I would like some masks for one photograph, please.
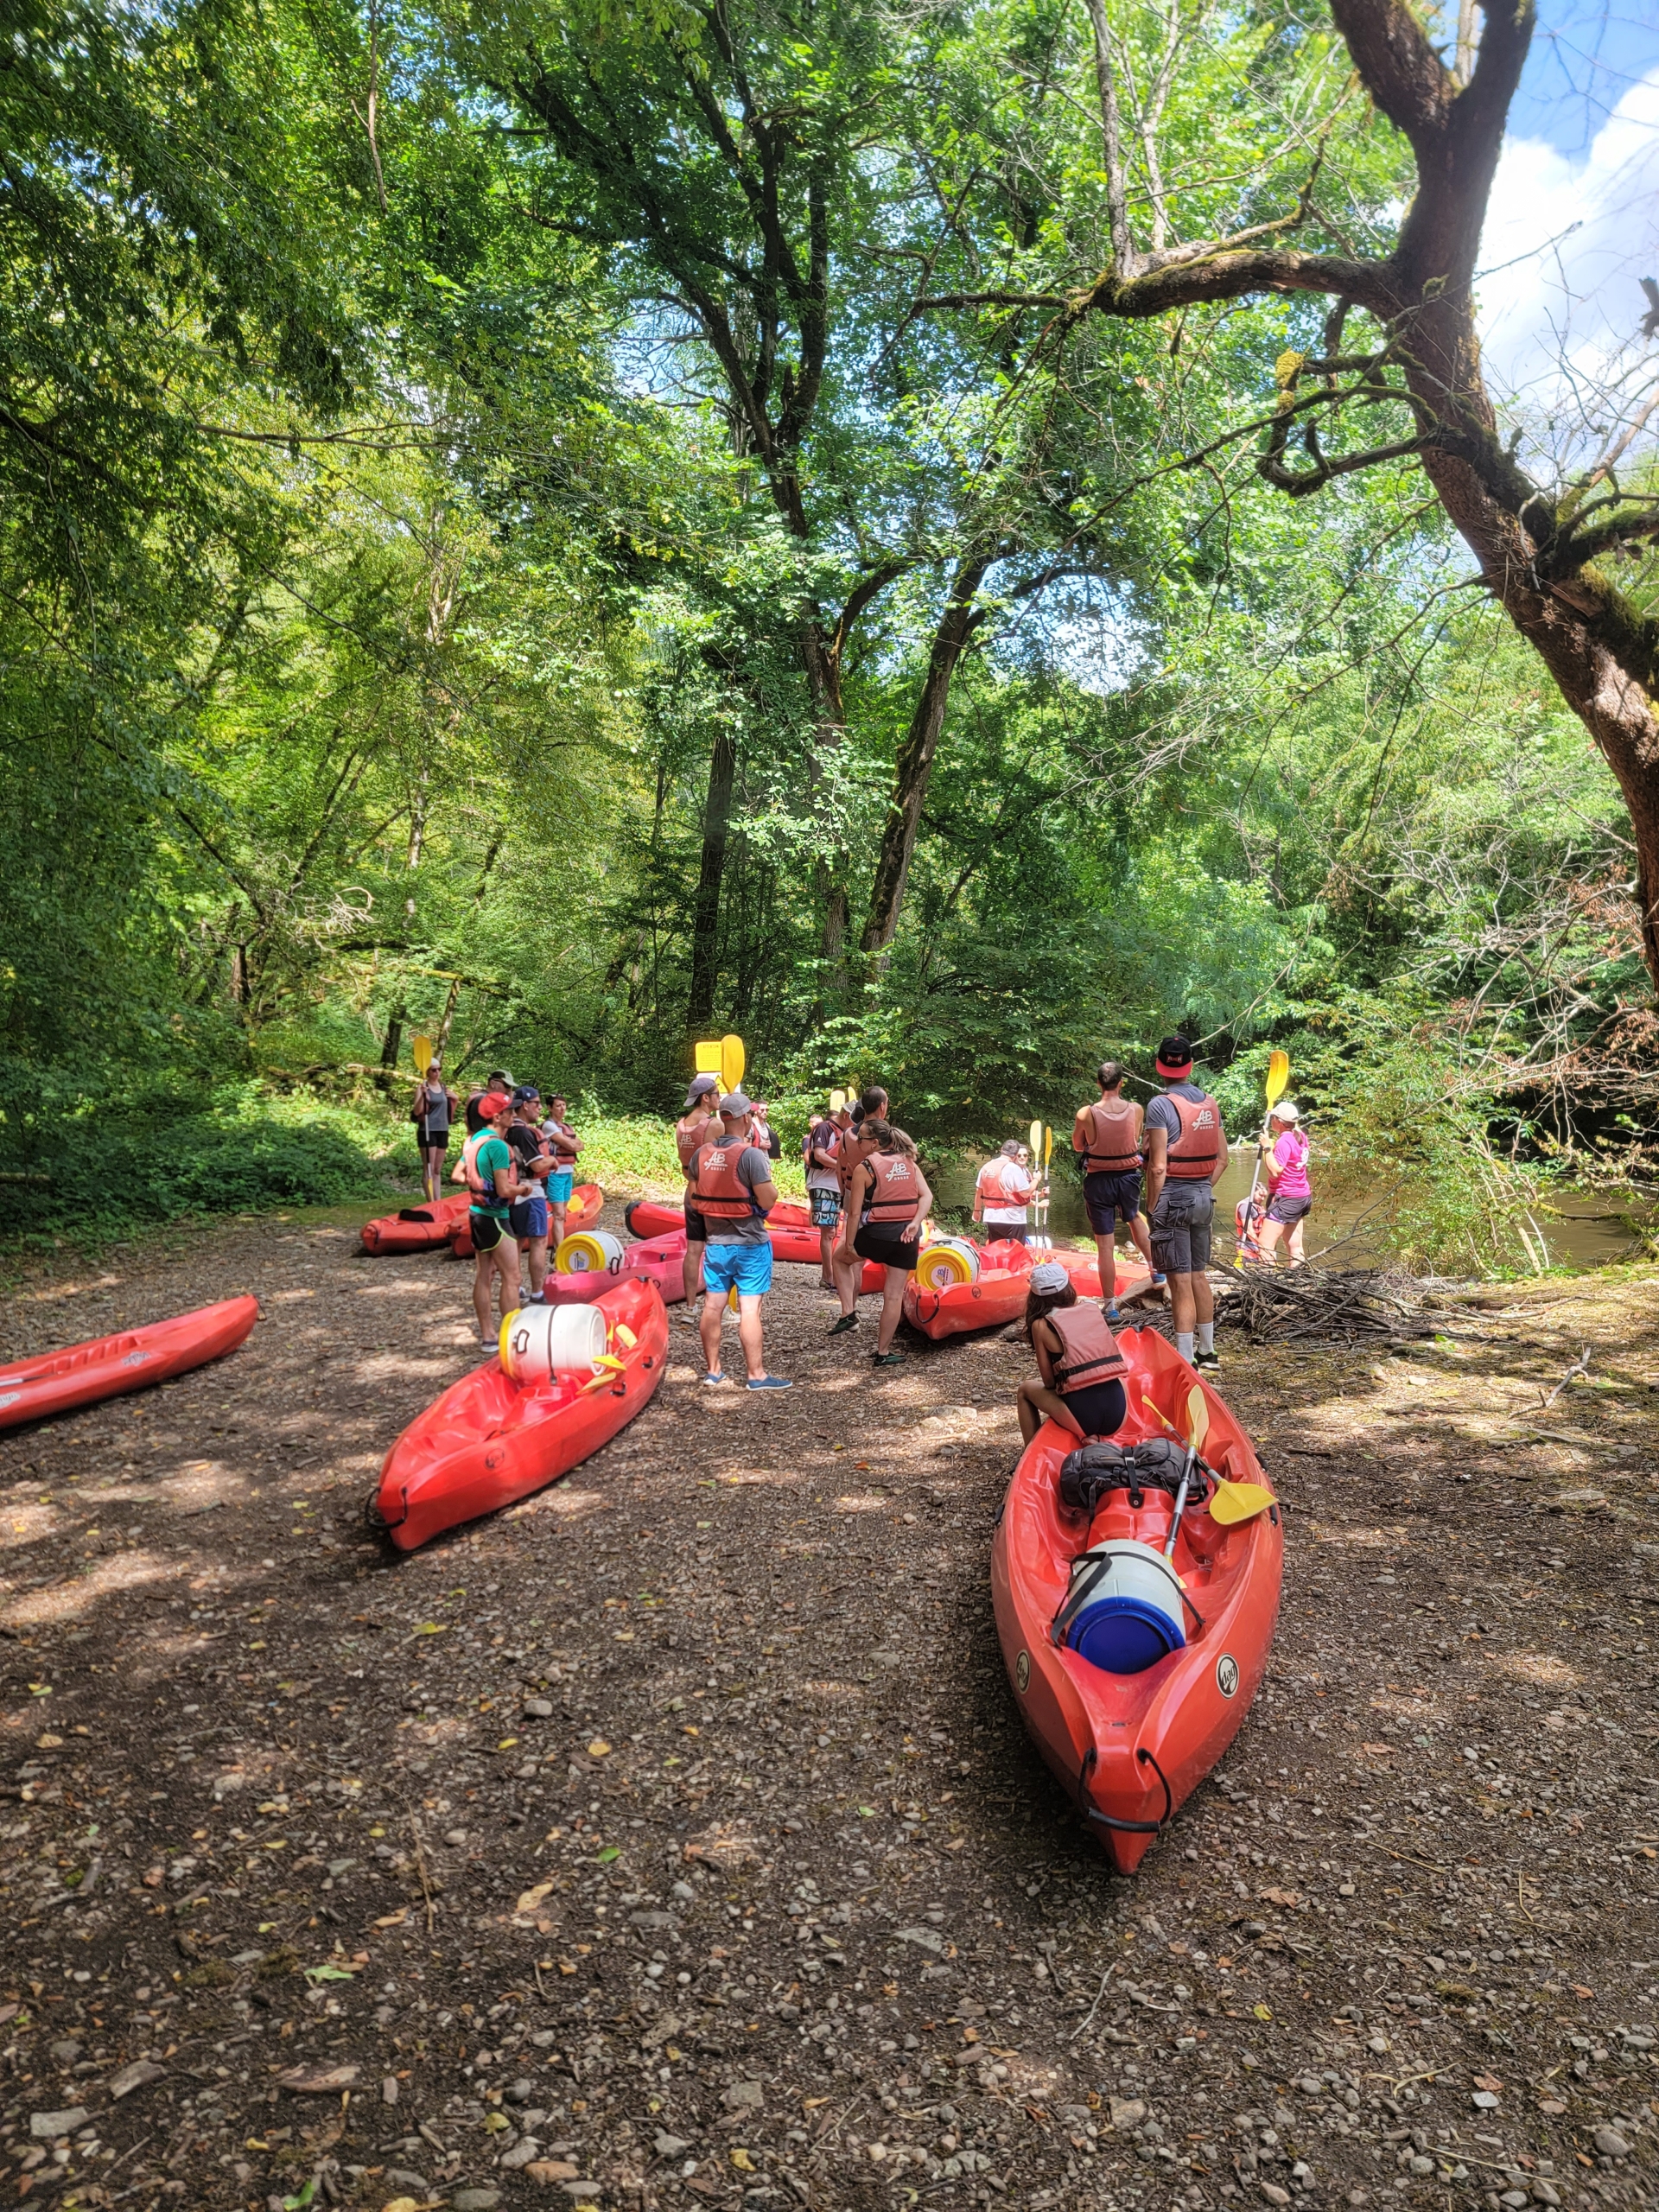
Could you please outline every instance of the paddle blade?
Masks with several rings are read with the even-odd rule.
[[[830,1090],[829,1101],[830,1110],[832,1115],[842,1111],[847,1103],[847,1094],[843,1090],[837,1088]]]
[[[1281,1050],[1274,1050],[1270,1056],[1265,1083],[1266,1103],[1270,1107],[1276,1103],[1284,1093],[1289,1080],[1290,1065],[1287,1053]]]
[[[1028,1144],[1034,1162],[1041,1160],[1042,1122],[1039,1119],[1033,1119],[1028,1130]]]
[[[1258,1484],[1223,1481],[1217,1484],[1208,1506],[1212,1518],[1222,1526],[1239,1525],[1260,1516],[1276,1502],[1273,1493]]]
[[[1166,1428],[1173,1431],[1173,1425],[1151,1398],[1143,1395],[1142,1402],[1144,1408],[1151,1414]]]
[[[1052,1125],[1045,1128],[1043,1149],[1043,1160],[1046,1170],[1051,1161],[1053,1146],[1053,1130]]]
[[[724,1090],[728,1092],[737,1090],[742,1083],[746,1066],[745,1047],[741,1038],[729,1033],[721,1039],[718,1067]]]
[[[416,1034],[411,1040],[411,1051],[413,1061],[418,1073],[424,1077],[430,1065],[432,1055],[432,1043],[430,1039],[423,1034]]]
[[[1207,1402],[1201,1387],[1195,1384],[1188,1393],[1186,1406],[1189,1443],[1197,1450],[1201,1451],[1208,1433],[1209,1419]]]

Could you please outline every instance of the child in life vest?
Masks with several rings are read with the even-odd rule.
[[[1128,1367],[1098,1305],[1079,1301],[1072,1279],[1058,1262],[1044,1262],[1032,1269],[1023,1329],[1036,1356],[1040,1379],[1020,1383],[1016,1406],[1023,1441],[1029,1445],[1046,1420],[1051,1420],[1082,1440],[1113,1435],[1127,1416],[1127,1401],[1122,1379]]]

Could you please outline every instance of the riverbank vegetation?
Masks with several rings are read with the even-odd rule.
[[[1308,253],[1393,254],[1421,138],[1355,44],[1377,0],[1296,16],[1024,4],[903,16],[847,0],[786,20],[772,8],[290,8],[188,0],[144,13],[43,0],[0,82],[11,171],[0,285],[1,1168],[48,1175],[53,1217],[321,1198],[383,1179],[418,1032],[442,1042],[453,1080],[502,1063],[635,1118],[671,1109],[694,1035],[734,1028],[787,1117],[830,1084],[880,1077],[933,1147],[996,1138],[1034,1112],[1065,1122],[1103,1052],[1131,1059],[1182,1024],[1240,1127],[1275,1042],[1342,1173],[1398,1172],[1400,1245],[1424,1263],[1529,1265],[1527,1214],[1552,1175],[1643,1171],[1656,1039],[1637,890],[1648,830],[1613,744],[1516,609],[1484,588],[1447,471],[1488,453],[1481,426],[1428,423],[1402,323],[1363,292],[1344,310],[1262,280],[1215,306],[1087,294],[1095,272],[1294,216]],[[1544,561],[1573,592],[1568,505],[1592,499],[1620,582],[1580,624],[1651,627],[1640,439],[1581,493],[1556,486]],[[1500,427],[1535,471],[1561,432],[1516,408]]]

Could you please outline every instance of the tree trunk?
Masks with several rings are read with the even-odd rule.
[[[862,945],[866,952],[879,952],[889,945],[897,930],[930,776],[944,724],[953,677],[962,654],[979,620],[973,604],[990,561],[975,552],[959,563],[932,644],[926,676],[895,765],[894,791],[883,830]]]
[[[735,743],[728,728],[720,728],[712,749],[704,815],[701,867],[694,907],[690,982],[687,1009],[687,1026],[694,1032],[707,1026],[713,1016],[717,982],[720,902],[730,821],[735,763]]]
[[[396,1069],[401,1048],[404,1023],[407,1012],[406,1003],[400,1001],[389,1015],[386,1031],[380,1055],[380,1067],[389,1073]]]

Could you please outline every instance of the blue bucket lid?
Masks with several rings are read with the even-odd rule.
[[[1112,1596],[1085,1607],[1071,1625],[1068,1643],[1085,1662],[1107,1672],[1131,1675],[1146,1670],[1175,1650],[1185,1647],[1185,1639],[1179,1624],[1154,1605],[1135,1597]]]

